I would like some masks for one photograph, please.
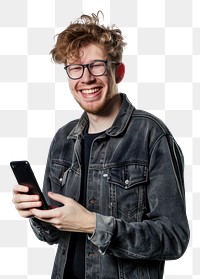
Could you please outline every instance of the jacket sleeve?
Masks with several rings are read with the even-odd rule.
[[[183,156],[179,147],[176,143],[171,135],[160,137],[154,145],[149,155],[149,181],[146,188],[147,204],[148,210],[143,218],[142,222],[133,222],[129,223],[121,219],[117,219],[111,216],[104,216],[100,214],[96,213],[96,229],[93,235],[89,238],[92,243],[97,246],[101,254],[109,253],[119,258],[140,259],[168,260],[179,258],[186,250],[189,240],[189,229],[185,205],[185,194],[183,178]]]
[[[46,223],[36,219],[37,218],[30,218],[30,224],[32,228],[34,233],[39,240],[46,242],[51,245],[53,244],[57,244],[59,240],[59,231],[54,227]]]
[[[60,231],[51,225],[47,223],[41,221],[35,218],[30,218],[30,224],[32,228],[34,233],[39,240],[44,241],[51,245],[54,244],[58,243],[60,235]],[[51,190],[51,186],[49,176],[50,169],[49,166],[51,156],[51,152],[53,144],[53,142],[52,142],[49,153],[46,167],[44,179],[43,188],[43,193],[48,204],[50,204],[50,201],[47,194],[49,190],[50,192]]]
[[[49,150],[45,172],[43,186],[43,193],[46,200],[49,205],[54,206],[62,206],[62,204],[52,200],[48,197],[48,192],[52,190],[52,186],[50,178],[50,164],[54,154],[57,152],[58,154],[61,152],[63,144],[64,143],[67,136],[71,131],[73,129],[77,122],[77,120],[75,120],[64,126],[58,130],[53,139]],[[35,218],[30,218],[30,223],[33,230],[35,234],[38,238],[40,240],[45,241],[49,244],[59,243],[58,242],[63,232],[57,229],[53,226],[46,223],[40,221]]]

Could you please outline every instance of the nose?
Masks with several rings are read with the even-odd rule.
[[[90,83],[94,81],[95,79],[95,77],[90,73],[88,65],[84,65],[84,69],[82,78],[81,79],[82,82],[85,83]]]

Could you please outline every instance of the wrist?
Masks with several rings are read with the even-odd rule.
[[[85,232],[89,234],[93,234],[95,230],[96,226],[96,214],[93,212],[89,212],[88,219],[87,217],[87,222],[85,223],[87,227]]]

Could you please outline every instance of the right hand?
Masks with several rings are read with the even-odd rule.
[[[29,189],[27,186],[17,185],[13,187],[13,197],[12,202],[14,203],[15,207],[20,215],[21,217],[25,217],[25,218],[33,216],[30,210],[31,209],[40,207],[42,204],[38,195],[29,195],[28,193]]]

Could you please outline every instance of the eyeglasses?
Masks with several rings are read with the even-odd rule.
[[[69,78],[74,80],[79,79],[83,76],[85,68],[87,68],[90,74],[94,76],[101,76],[105,74],[107,69],[107,66],[109,63],[114,64],[120,64],[117,62],[105,60],[94,60],[94,61],[88,64],[76,64],[66,65],[64,68],[66,71],[69,77]]]

